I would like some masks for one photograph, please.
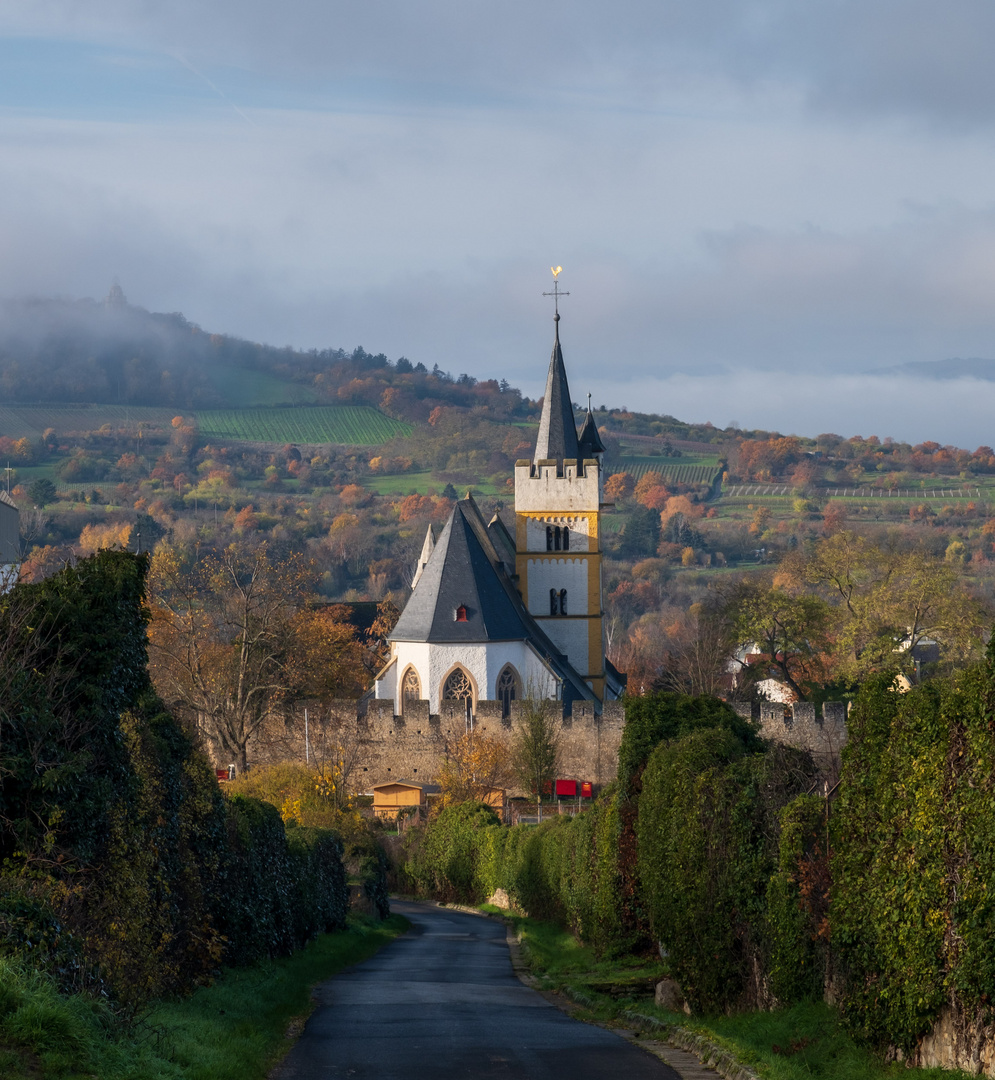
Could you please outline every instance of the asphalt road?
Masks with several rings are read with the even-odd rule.
[[[333,1078],[392,1080],[555,1080],[680,1080],[675,1071],[613,1032],[572,1019],[517,979],[512,969],[504,925],[497,921],[412,903],[393,902],[392,909],[412,920],[412,930],[365,961],[318,986],[318,1006],[295,1047],[271,1075],[271,1080],[327,1080]]]

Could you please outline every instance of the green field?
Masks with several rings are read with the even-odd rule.
[[[266,406],[298,405],[311,403],[317,401],[317,395],[313,388],[300,384],[283,380],[267,373],[232,367],[210,366],[204,370],[207,377],[231,408],[248,408]]]
[[[172,408],[90,404],[86,405],[53,404],[49,405],[16,405],[0,406],[0,435],[16,438],[37,438],[50,428],[60,435],[97,430],[106,423],[115,428],[137,426],[138,422],[145,426],[168,427],[177,410]]]
[[[379,495],[394,495],[401,496],[411,494],[428,494],[441,495],[446,481],[435,479],[430,471],[383,476],[372,476],[365,479],[364,486]],[[500,495],[508,489],[486,480],[470,484],[472,492],[476,495]],[[466,488],[454,484],[461,499],[466,494]]]
[[[200,434],[211,438],[280,444],[291,443],[314,444],[328,443],[370,446],[379,445],[398,435],[409,435],[412,430],[411,425],[394,420],[368,406],[309,406],[298,408],[265,408],[197,411]]]

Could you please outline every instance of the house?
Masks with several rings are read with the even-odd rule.
[[[20,564],[19,511],[7,491],[0,490],[0,592],[6,592],[16,581]]]
[[[430,526],[415,571],[413,591],[389,638],[392,655],[375,680],[374,697],[393,701],[393,712],[402,718],[416,704],[437,716],[447,702],[472,717],[481,701],[499,702],[501,717],[511,716],[512,703],[527,695],[559,701],[567,714],[575,702],[588,704],[599,715],[604,702],[619,699],[626,682],[606,658],[603,624],[601,526],[604,448],[590,408],[578,433],[559,340],[559,312],[554,321],[554,340],[534,457],[516,462],[514,536],[497,515],[486,522],[470,493],[456,504],[437,540]]]

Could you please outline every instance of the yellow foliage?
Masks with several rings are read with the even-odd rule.
[[[92,555],[99,550],[117,547],[126,548],[129,544],[133,525],[124,522],[114,523],[86,525],[82,530],[79,541],[79,546],[83,555]]]

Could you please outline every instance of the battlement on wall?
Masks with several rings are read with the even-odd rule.
[[[448,746],[466,730],[465,713],[459,702],[444,702],[440,714],[430,714],[427,700],[406,703],[404,716],[395,715],[391,699],[367,699],[363,713],[355,700],[340,700],[310,714],[306,738],[303,713],[267,726],[250,747],[250,765],[309,759],[318,762],[349,758],[352,770],[352,787],[364,791],[374,784],[397,778],[427,782],[437,776]],[[576,702],[564,715],[562,703],[553,701],[561,730],[560,776],[604,784],[614,779],[625,716],[621,702],[606,702],[599,714],[591,702]],[[501,701],[480,700],[472,717],[475,730],[510,746],[521,715],[522,702],[511,702],[511,716],[503,717]]]
[[[826,770],[838,763],[839,756],[847,739],[846,723],[848,706],[843,702],[824,702],[820,716],[813,703],[799,702],[788,705],[770,702],[751,703],[731,702],[732,707],[742,717],[758,722],[761,736],[812,752],[820,768]]]

